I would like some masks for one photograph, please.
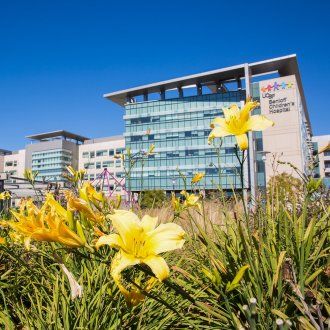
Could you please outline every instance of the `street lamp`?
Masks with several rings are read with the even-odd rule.
[[[172,180],[172,184],[173,190],[174,192],[175,190],[176,181],[174,177]]]

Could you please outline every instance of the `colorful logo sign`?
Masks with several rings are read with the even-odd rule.
[[[285,83],[284,81],[281,83],[277,83],[279,82],[275,81],[274,84],[268,84],[267,86],[261,87],[261,90],[263,93],[275,91],[289,89],[293,87],[293,83],[291,82]]]

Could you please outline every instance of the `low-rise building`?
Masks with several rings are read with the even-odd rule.
[[[101,189],[107,194],[111,195],[116,194],[126,195],[124,186],[125,182],[124,174],[123,161],[122,157],[118,157],[118,155],[122,155],[125,149],[125,141],[123,136],[113,136],[111,137],[99,138],[95,139],[85,140],[84,143],[79,146],[79,169],[84,169],[86,172],[85,179],[88,180]]]
[[[79,147],[84,141],[88,140],[88,138],[63,130],[50,132],[26,136],[32,141],[26,147],[25,167],[33,170],[34,171],[38,171],[37,179],[47,181],[61,183],[65,181],[63,174],[66,173],[66,167],[70,165],[77,169],[78,165],[78,159]]]
[[[3,172],[4,172],[4,160],[6,155],[10,155],[11,153],[11,151],[3,149],[0,149],[0,173]]]
[[[10,154],[7,154],[3,156],[4,160],[3,172],[9,173],[10,176],[14,178],[10,180],[15,180],[15,177],[23,177],[23,175],[25,168],[25,149],[21,149],[21,150],[11,152]]]
[[[319,177],[323,178],[324,182],[327,187],[330,187],[330,135],[324,135],[320,136],[314,136],[312,139],[314,146],[314,150],[316,150],[318,154],[318,166],[316,169],[316,173]]]

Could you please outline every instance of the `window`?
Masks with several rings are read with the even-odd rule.
[[[126,148],[117,148],[116,150],[116,154],[123,154],[123,153],[125,149]]]
[[[192,132],[190,131],[186,131],[185,133],[185,137],[191,137],[192,133],[191,135]]]
[[[90,174],[89,179],[91,181],[95,179],[95,175],[94,174]]]
[[[330,161],[326,161],[325,160],[324,165],[326,169],[330,168]]]
[[[95,156],[95,151],[91,151],[90,154],[90,158],[94,158]]]
[[[324,156],[330,156],[330,150],[326,150],[324,153]]]
[[[167,152],[166,156],[169,157],[179,157],[179,152]]]
[[[95,167],[95,163],[85,163],[84,165],[84,169],[94,169]]]
[[[256,151],[262,151],[263,149],[263,143],[261,138],[257,138],[255,141],[256,145]]]
[[[199,151],[197,150],[186,150],[185,153],[186,156],[197,156],[199,155]]]
[[[235,150],[237,149],[233,148],[225,148],[225,154],[235,154]]]
[[[131,142],[135,142],[142,141],[142,136],[131,136]],[[117,153],[119,153],[118,150],[117,148]]]
[[[151,119],[150,117],[144,117],[140,118],[137,118],[131,119],[131,124],[139,124],[150,123]]]
[[[218,169],[216,168],[206,168],[205,172],[207,176],[208,175],[211,175],[218,174]]]
[[[113,156],[114,154],[114,149],[110,149],[109,152],[109,156]]]
[[[257,161],[257,172],[260,173],[264,173],[265,171],[265,165],[264,161]]]
[[[154,135],[148,135],[148,140],[150,141],[154,140]]]
[[[106,156],[107,154],[107,150],[98,150],[97,152],[96,150],[96,155],[97,157],[102,156]]]
[[[82,158],[89,158],[89,152],[83,152],[82,154]]]
[[[121,167],[121,160],[116,160],[115,165],[117,167]]]
[[[96,162],[96,169],[100,169],[101,167],[101,162]]]
[[[104,161],[102,165],[103,168],[112,167],[114,166],[114,161]]]
[[[205,152],[205,156],[216,156],[217,155],[217,151],[213,150],[206,150]]]

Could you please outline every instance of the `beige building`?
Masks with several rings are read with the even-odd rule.
[[[125,147],[125,142],[123,136],[114,136],[110,137],[93,139],[84,141],[84,143],[79,146],[79,169],[84,169],[86,172],[85,179],[93,183],[94,186],[99,186],[107,195],[117,194],[126,195],[125,191],[123,188],[125,181],[124,177],[123,158],[116,156],[123,154]]]
[[[4,149],[0,149],[0,173],[4,172],[4,163],[5,155],[7,155],[11,154],[11,151],[6,150]]]
[[[274,175],[285,172],[298,177],[297,169],[302,173],[309,174],[309,167],[312,157],[311,126],[307,110],[303,103],[301,95],[302,90],[299,87],[297,80],[298,71],[296,75],[292,75],[280,77],[274,79],[264,80],[259,82],[259,89],[261,113],[274,122],[275,124],[272,128],[262,132],[263,155],[265,163],[266,182]],[[290,164],[298,168],[294,169]],[[283,164],[277,161],[288,163]]]
[[[10,176],[22,178],[25,168],[25,149],[21,149],[23,150],[14,151],[10,154],[5,155],[3,156],[4,160],[3,172],[6,172],[10,174]]]
[[[319,163],[319,174],[321,178],[327,178],[327,181],[330,181],[330,135],[324,135],[320,136],[314,136],[313,138],[313,142],[318,153]]]

